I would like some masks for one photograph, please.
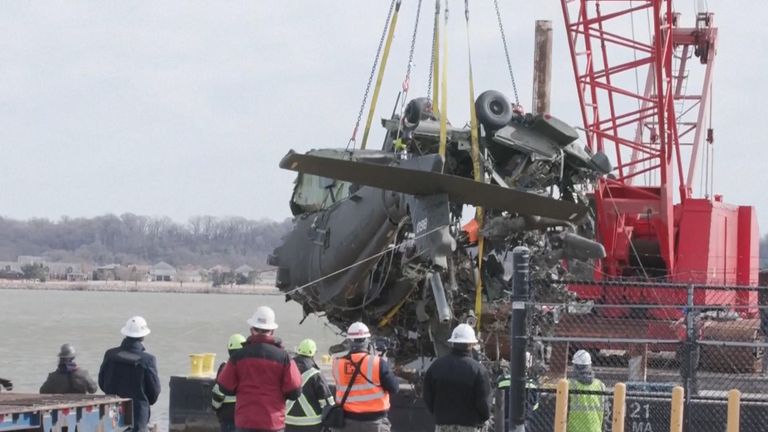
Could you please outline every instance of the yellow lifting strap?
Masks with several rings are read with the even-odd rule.
[[[436,0],[435,5],[434,28],[432,54],[432,78],[433,82],[432,89],[433,94],[432,99],[433,114],[438,114],[439,90],[439,36],[440,32],[439,30],[440,0]]]
[[[365,149],[377,103],[378,97],[387,63],[387,61],[391,46],[398,18],[399,11],[401,4],[401,0],[398,0],[395,7],[395,10],[390,22],[389,29],[382,56],[381,65],[378,74],[367,119],[363,137],[361,145],[361,149]]]
[[[474,177],[475,181],[484,182],[480,160],[480,153],[478,131],[478,123],[474,101],[475,101],[474,91],[470,36],[468,0],[465,0],[465,15],[468,59],[470,118],[470,131],[471,153]],[[476,291],[475,302],[475,314],[477,319],[476,324],[478,331],[480,328],[482,305],[482,260],[484,249],[484,239],[481,231],[483,227],[484,212],[482,207],[477,207],[475,217],[478,227],[478,246],[477,251],[478,261],[477,265],[478,269],[478,273],[475,286]]]
[[[444,169],[445,163],[447,136],[447,69],[448,61],[447,57],[448,53],[447,25],[448,19],[448,4],[446,1],[444,16],[443,43],[443,59],[441,84],[440,115],[439,153],[442,159]]]

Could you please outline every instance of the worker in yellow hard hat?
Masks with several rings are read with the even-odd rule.
[[[323,407],[334,402],[330,389],[314,359],[317,349],[316,343],[311,339],[303,339],[295,349],[296,355],[293,360],[301,373],[301,395],[297,401],[289,400],[286,405],[286,432],[321,431],[321,412]]]
[[[235,432],[235,426],[234,419],[235,413],[235,404],[236,400],[235,395],[224,393],[216,383],[212,390],[212,399],[211,403],[220,423],[221,432]],[[233,334],[229,339],[227,345],[229,356],[240,350],[246,341],[246,337],[241,334]],[[222,363],[219,368],[217,374],[217,378],[226,364]]]

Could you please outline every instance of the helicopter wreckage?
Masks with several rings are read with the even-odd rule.
[[[476,309],[482,312],[479,329],[485,343],[487,358],[497,359],[504,353],[497,348],[507,333],[511,291],[512,249],[523,244],[531,250],[532,296],[537,300],[557,300],[569,295],[563,284],[567,275],[577,273],[580,278],[592,277],[591,261],[605,256],[603,246],[594,241],[594,223],[587,194],[593,184],[612,169],[604,153],[592,153],[578,142],[578,132],[554,116],[525,114],[515,111],[502,93],[486,90],[475,102],[479,128],[480,165],[484,182],[475,181],[469,128],[448,126],[444,157],[440,155],[440,122],[428,98],[411,99],[402,115],[381,121],[388,132],[381,150],[318,149],[305,154],[287,153],[279,167],[299,172],[290,203],[295,225],[268,260],[277,270],[276,285],[288,298],[301,304],[305,314],[324,314],[330,323],[342,329],[358,319],[378,329],[377,333],[387,338],[385,349],[399,364],[443,353],[450,329],[459,322],[477,325]],[[482,220],[462,225],[464,205],[483,207]],[[476,308],[477,278],[481,278],[482,308]],[[483,237],[483,247],[478,247],[478,235]],[[483,260],[478,268],[478,252]]]

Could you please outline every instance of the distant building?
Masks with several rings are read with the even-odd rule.
[[[131,264],[129,265],[122,265],[117,268],[116,271],[117,280],[137,282],[142,281],[149,281],[150,279],[149,270],[150,272],[150,266],[144,265]]]
[[[230,267],[223,265],[216,265],[207,270],[209,274],[214,273],[228,273],[231,271]]]
[[[190,283],[203,282],[207,275],[207,270],[203,269],[196,268],[192,266],[187,266],[183,269],[177,270],[177,280],[181,282],[192,282]]]
[[[81,263],[54,262],[50,262],[45,265],[48,267],[48,278],[52,280],[82,281],[87,279]]]
[[[24,275],[21,269],[21,265],[17,262],[3,261],[0,264],[0,279],[23,279]]]
[[[116,280],[118,279],[117,275],[120,264],[110,264],[97,267],[93,272],[93,279],[105,281]]]
[[[242,276],[249,277],[250,275],[254,270],[253,268],[245,264],[235,269],[235,273]]]
[[[163,262],[159,262],[153,266],[150,270],[151,281],[172,281],[176,280],[177,276],[177,271],[174,267],[167,263]]]
[[[17,261],[20,266],[29,265],[40,264],[45,265],[47,260],[43,257],[37,256],[18,256]]]

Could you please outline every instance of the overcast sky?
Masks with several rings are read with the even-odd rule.
[[[0,156],[0,214],[14,218],[80,216],[127,212],[169,216],[181,222],[200,214],[281,219],[290,215],[288,204],[294,175],[276,167],[287,150],[345,146],[352,130],[386,14],[389,1],[336,0],[269,2],[168,1],[158,2],[3,2],[0,6],[0,126],[3,152]],[[714,122],[716,141],[715,188],[730,203],[756,205],[762,226],[768,228],[768,195],[761,187],[768,183],[765,103],[768,95],[765,73],[768,33],[758,19],[766,16],[767,2],[711,0],[708,7],[715,12],[720,35],[714,91]],[[554,23],[553,113],[576,126],[581,122],[558,0],[517,1],[501,0],[501,8],[522,103],[530,108],[533,31],[535,19],[551,19]],[[491,0],[472,0],[471,31],[476,90],[497,89],[512,95]],[[466,54],[463,1],[451,0],[449,55],[449,118],[456,125],[467,121]],[[376,118],[389,115],[404,75],[417,0],[405,0]],[[425,0],[418,39],[411,96],[426,94],[433,1]],[[676,4],[684,13],[684,24],[692,25],[693,1],[681,0]],[[383,131],[375,124],[370,146],[379,147]]]

